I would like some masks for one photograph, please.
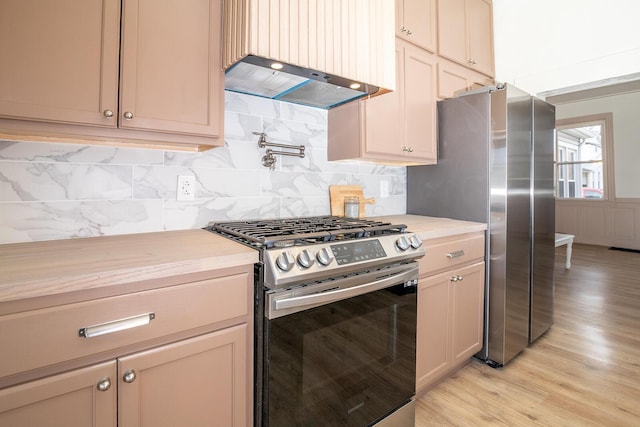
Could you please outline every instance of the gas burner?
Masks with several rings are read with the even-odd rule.
[[[282,219],[238,221],[211,224],[205,229],[216,232],[258,248],[266,248],[281,247],[292,244],[297,246],[334,241],[340,241],[391,234],[404,233],[406,229],[406,225],[394,225],[386,222],[363,219],[356,219],[333,216],[321,216],[317,217],[309,217]]]

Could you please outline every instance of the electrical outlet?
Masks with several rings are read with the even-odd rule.
[[[178,176],[177,193],[177,201],[186,201],[195,200],[195,176],[186,176]]]
[[[380,196],[381,198],[385,198],[389,197],[389,182],[387,181],[381,181],[380,184]]]

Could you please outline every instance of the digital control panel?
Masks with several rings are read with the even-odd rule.
[[[334,244],[330,246],[336,261],[338,265],[343,265],[351,263],[382,258],[387,256],[379,240],[375,239],[376,240],[366,240],[350,242],[346,243]]]

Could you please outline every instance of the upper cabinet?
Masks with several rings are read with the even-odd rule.
[[[0,54],[4,64],[0,68],[0,117],[115,127],[117,122],[119,45],[120,25],[120,0],[42,2],[31,0],[3,0],[0,5]]]
[[[220,0],[127,0],[123,2],[119,124],[123,128],[139,129],[218,137],[222,137],[223,97],[223,76],[220,71],[221,39],[221,9]]]
[[[458,64],[440,57],[438,63],[438,99],[446,99],[454,97],[459,93],[480,88],[481,87],[494,84],[493,80],[487,76],[471,69],[462,66]]]
[[[437,33],[436,0],[396,0],[396,36],[415,44],[420,47],[435,53],[437,46]]]
[[[184,149],[196,150],[222,144],[224,104],[224,77],[221,68],[221,0],[122,0],[40,2],[33,0],[3,0],[0,4],[0,39],[11,42],[0,43],[0,57],[4,58],[0,71],[0,135],[7,138],[18,135],[34,136],[43,141],[50,135],[65,140],[107,143],[111,141],[137,143],[144,146],[171,145]]]
[[[436,163],[437,157],[436,130],[436,56],[398,38],[396,38],[397,90],[389,94],[365,100],[358,103],[349,103],[330,110],[328,114],[329,127],[328,138],[328,160],[351,159],[355,158],[378,162],[411,165]]]
[[[494,72],[493,28],[492,21],[492,4],[490,0],[438,0],[437,26],[438,30],[438,54],[482,73],[493,78]]]
[[[492,4],[490,0],[396,0],[396,91],[356,103],[346,104],[328,111],[328,160],[358,159],[382,163],[410,165],[427,165],[437,163],[437,125],[436,100],[455,97],[458,93],[493,84],[493,69]]]

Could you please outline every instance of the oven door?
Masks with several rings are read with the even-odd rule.
[[[417,263],[411,263],[391,266],[280,292],[267,293],[265,300],[265,351],[263,378],[263,424],[274,427],[291,426],[365,426],[374,424],[405,404],[411,401],[415,393],[415,370]]]

